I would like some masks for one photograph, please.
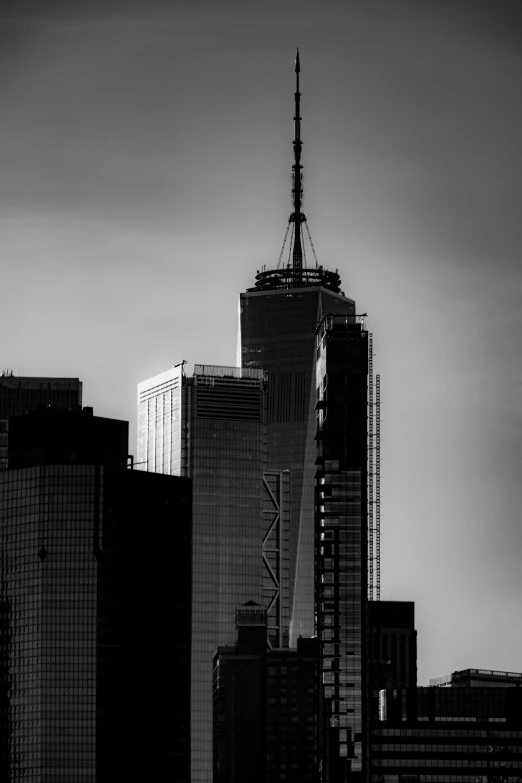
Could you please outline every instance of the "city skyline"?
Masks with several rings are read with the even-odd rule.
[[[451,670],[479,667],[516,671],[521,634],[517,627],[522,579],[517,573],[522,534],[517,523],[521,492],[518,481],[520,352],[515,337],[519,322],[520,186],[518,146],[521,118],[516,100],[521,52],[516,50],[514,5],[490,4],[421,11],[402,1],[403,14],[387,12],[383,3],[331,5],[321,17],[306,3],[294,28],[290,2],[282,12],[244,12],[225,3],[221,12],[168,14],[163,4],[151,4],[147,17],[120,15],[116,4],[108,18],[71,11],[70,15],[8,22],[17,44],[4,53],[10,67],[3,86],[9,116],[2,132],[4,283],[10,295],[2,314],[1,363],[18,374],[81,377],[85,402],[102,415],[129,419],[134,433],[136,383],[184,359],[231,366],[235,360],[238,294],[253,284],[256,268],[277,262],[289,211],[294,46],[301,48],[305,209],[320,263],[339,271],[347,297],[356,299],[375,336],[375,365],[382,378],[382,597],[416,601],[420,683]]]

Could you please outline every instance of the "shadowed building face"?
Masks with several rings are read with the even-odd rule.
[[[0,747],[0,780],[83,783],[167,777],[180,783],[188,783],[190,774],[190,727],[191,549],[190,480],[149,474],[126,469],[128,423],[96,417],[84,412],[38,411],[12,420],[8,457],[14,467],[0,473],[0,678]]]

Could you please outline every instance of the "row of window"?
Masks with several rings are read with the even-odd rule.
[[[470,754],[485,753],[495,753],[495,747],[487,743],[492,740],[484,738],[486,740],[485,744],[476,743],[472,744],[409,744],[393,743],[373,744],[372,747],[375,752],[408,752],[423,753],[427,752],[446,753],[466,753]],[[512,753],[517,754],[522,753],[522,746],[515,745],[513,746],[501,745],[502,753]]]
[[[495,761],[494,754],[491,754],[491,758],[486,760],[482,759],[458,759],[424,758],[420,759],[412,758],[402,758],[398,759],[394,758],[375,759],[371,762],[374,767],[399,767],[403,768],[410,767],[442,767],[488,769],[496,769],[501,766],[503,770],[516,769],[522,769],[522,761]]]
[[[437,738],[452,738],[452,739],[473,737],[478,738],[522,738],[522,729],[517,730],[462,729],[459,727],[448,729],[437,729],[429,728],[425,729],[417,728],[412,729],[400,728],[380,728],[372,730],[373,736],[392,737],[414,737]]]

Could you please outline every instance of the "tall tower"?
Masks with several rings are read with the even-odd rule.
[[[316,596],[317,632],[324,701],[324,725],[329,751],[325,781],[367,781],[368,725],[368,546],[368,431],[369,335],[359,317],[326,315],[317,328],[317,437],[318,447],[316,481]]]
[[[355,314],[355,303],[341,292],[339,274],[316,264],[307,265],[303,230],[309,234],[306,218],[302,210],[303,195],[301,155],[302,151],[299,79],[300,73],[299,51],[295,67],[296,80],[294,125],[292,209],[279,261],[276,267],[264,267],[257,273],[255,286],[239,295],[238,363],[241,367],[263,369],[268,372],[268,408],[267,412],[268,464],[273,467],[290,470],[290,520],[289,533],[290,645],[295,646],[299,635],[310,636],[314,635],[314,486],[316,450],[315,432],[316,372],[314,331],[318,322],[326,313]],[[282,260],[290,232],[290,250],[286,266]]]
[[[281,470],[269,470],[266,461],[266,378],[262,370],[195,364],[193,377],[187,376],[181,364],[138,385],[138,438],[137,455],[140,468],[153,472],[191,477],[192,481],[192,630],[191,653],[191,778],[194,783],[209,783],[212,779],[212,670],[214,653],[219,645],[233,644],[235,636],[234,617],[236,606],[252,599],[266,607],[269,645],[283,647],[283,629],[288,626],[288,582],[285,555],[287,550],[286,529],[288,474]]]

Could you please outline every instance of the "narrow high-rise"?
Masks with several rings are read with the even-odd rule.
[[[302,150],[299,82],[300,64],[298,51],[295,66],[296,80],[294,128],[293,205],[286,236],[290,233],[290,253],[286,266],[283,260],[286,238],[277,268],[264,268],[257,274],[255,287],[239,295],[238,363],[241,367],[264,369],[268,374],[268,463],[275,468],[281,467],[290,470],[290,519],[289,542],[290,618],[289,627],[290,645],[294,646],[299,635],[310,636],[314,635],[314,485],[316,450],[315,432],[316,428],[315,413],[316,394],[315,327],[325,314],[355,314],[355,303],[341,292],[339,274],[316,264],[307,267],[304,230],[309,234],[306,218],[302,210],[303,195],[301,154]]]
[[[326,315],[317,329],[317,433],[318,451],[316,481],[316,596],[317,630],[325,709],[324,722],[329,761],[325,779],[326,783],[335,783],[349,780],[366,781],[368,771],[369,702],[368,633],[368,486],[368,429],[369,335],[359,317]]]

